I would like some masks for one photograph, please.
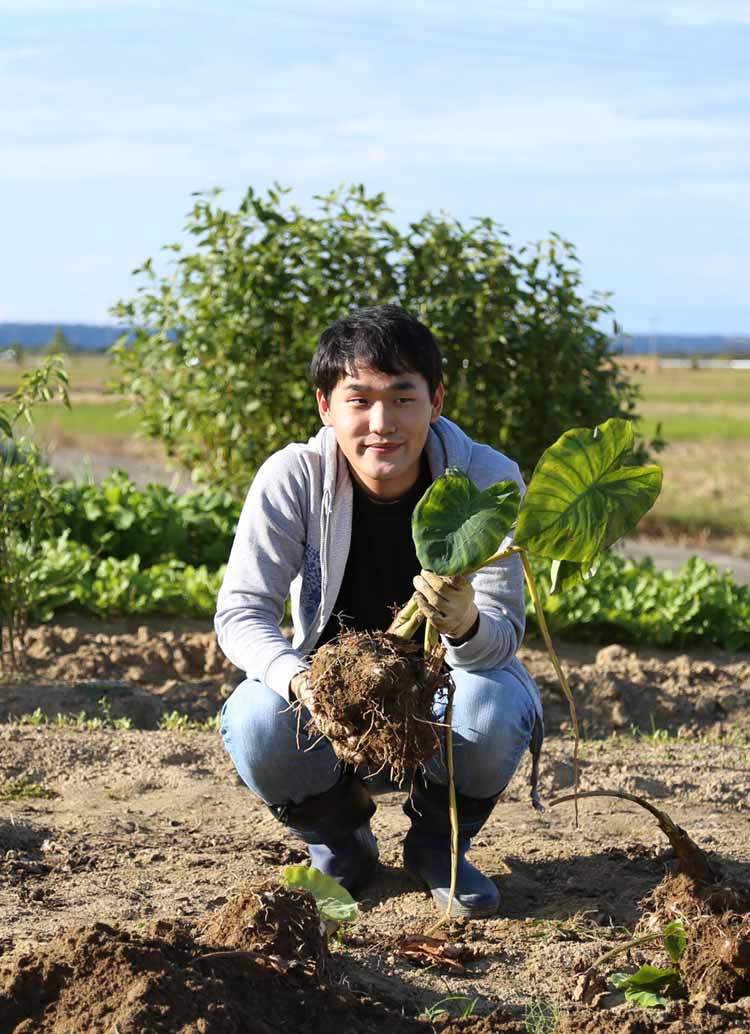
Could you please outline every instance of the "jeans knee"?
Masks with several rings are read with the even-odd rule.
[[[226,748],[236,762],[235,754],[241,753],[245,764],[260,765],[267,759],[275,756],[283,741],[288,737],[289,716],[287,712],[288,706],[282,698],[263,684],[255,680],[247,680],[238,686],[223,706],[220,719],[220,732]]]
[[[457,788],[468,796],[489,797],[501,791],[510,780],[531,740],[536,715],[534,703],[524,686],[514,674],[506,670],[484,672],[453,672],[455,686],[453,722]]]
[[[454,726],[460,726],[471,739],[484,739],[488,746],[501,748],[504,741],[523,740],[528,746],[535,719],[535,707],[527,690],[516,676],[506,670],[453,673],[456,688],[454,702]]]

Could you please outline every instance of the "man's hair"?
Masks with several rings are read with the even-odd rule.
[[[328,400],[337,383],[358,366],[365,366],[387,374],[414,372],[421,374],[427,382],[431,398],[442,381],[442,356],[432,334],[428,328],[399,305],[387,304],[356,310],[339,318],[321,335],[311,363],[310,373],[313,383]]]

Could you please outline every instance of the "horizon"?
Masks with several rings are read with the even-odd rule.
[[[119,335],[127,329],[127,324],[105,323],[93,323],[82,321],[48,321],[0,320],[0,348],[7,348],[17,343],[26,348],[35,348],[47,344],[47,340],[39,341],[32,345],[10,339],[11,328],[32,328],[45,333],[53,333],[57,330],[64,332],[79,329],[88,331],[115,332]],[[750,333],[726,333],[716,332],[694,333],[684,333],[672,331],[640,331],[623,332],[608,335],[620,344],[629,339],[656,344],[668,341],[700,341],[715,340],[729,344],[734,342],[740,344],[745,348],[750,348]],[[71,341],[83,351],[106,350],[111,345],[104,345],[100,350],[96,346],[84,345]]]

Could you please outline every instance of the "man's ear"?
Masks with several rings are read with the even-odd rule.
[[[432,403],[432,410],[430,420],[431,423],[435,422],[440,416],[442,412],[445,391],[442,383],[438,385]]]
[[[331,418],[330,409],[328,402],[325,397],[324,393],[320,389],[316,389],[316,400],[320,417],[324,425],[331,426],[333,422]]]

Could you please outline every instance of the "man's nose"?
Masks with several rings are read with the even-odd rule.
[[[395,431],[395,420],[392,409],[381,402],[376,402],[371,406],[370,415],[370,431],[377,432],[383,434]]]

